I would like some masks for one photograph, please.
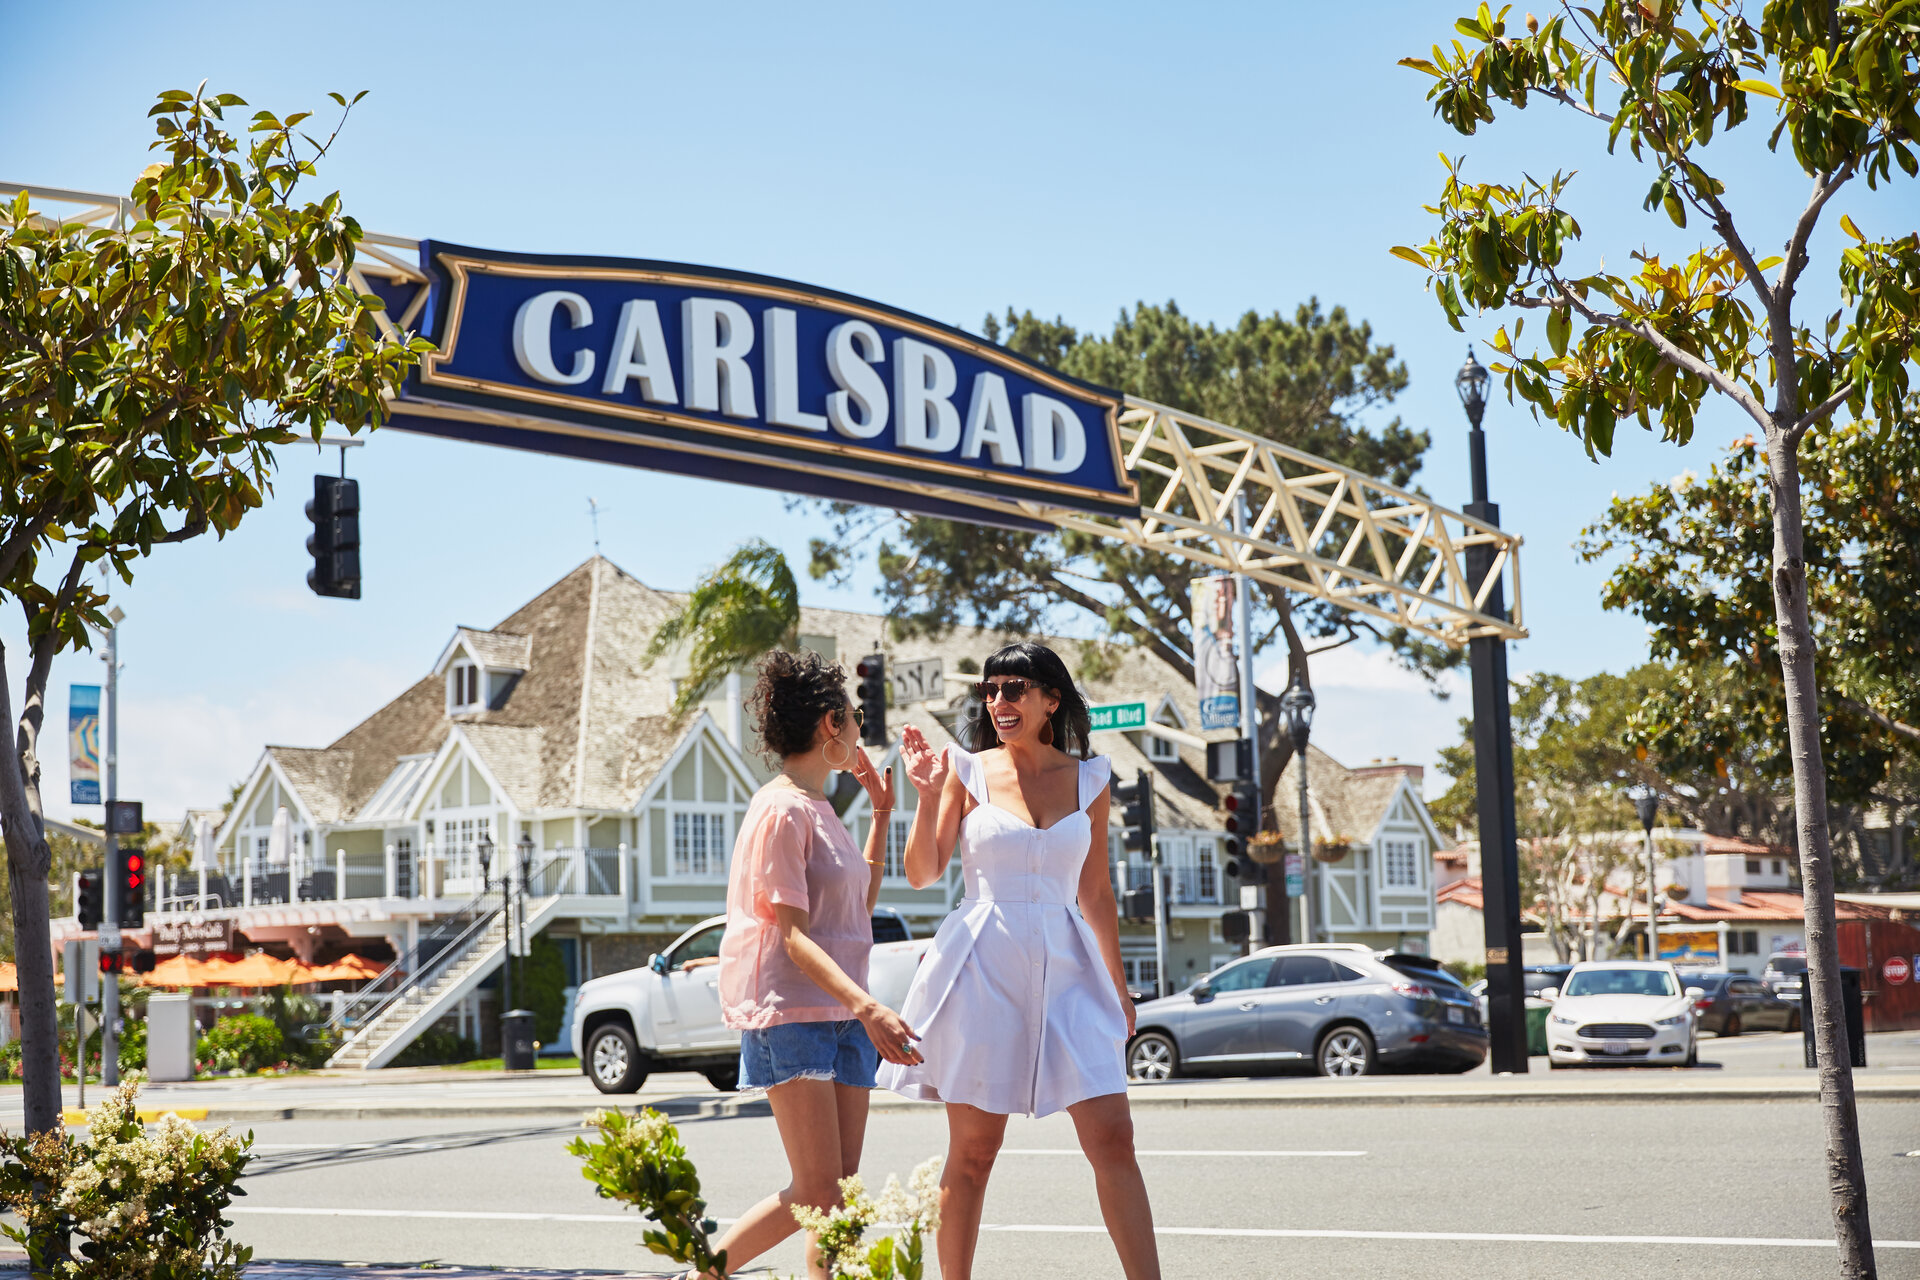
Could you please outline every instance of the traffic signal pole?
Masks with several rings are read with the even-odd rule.
[[[1261,827],[1265,799],[1260,762],[1260,728],[1250,615],[1251,580],[1236,572],[1234,578],[1237,606],[1236,627],[1239,634],[1241,702],[1241,734],[1248,744],[1248,773],[1256,800],[1255,818],[1241,846],[1249,853]],[[1283,944],[1291,941],[1290,907],[1287,894],[1285,856],[1265,865],[1264,899],[1259,903],[1261,924],[1257,942],[1250,929],[1247,946],[1249,953],[1261,944]],[[1245,532],[1247,513],[1244,493],[1236,496],[1232,515],[1235,533]]]
[[[114,971],[101,973],[102,1084],[111,1089],[119,1084],[118,1062],[119,1014],[118,962],[121,951],[120,923],[125,913],[121,901],[124,880],[119,842],[111,816],[117,795],[118,662],[117,639],[119,612],[116,608],[105,639],[106,685],[105,801],[108,814],[103,893],[104,918],[99,933],[101,954],[114,956]],[[84,1081],[84,1037],[77,1041],[78,1074]]]

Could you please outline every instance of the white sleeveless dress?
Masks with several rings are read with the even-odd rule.
[[[1048,1115],[1087,1098],[1125,1092],[1125,1015],[1093,934],[1076,907],[1079,878],[1093,835],[1086,809],[1110,780],[1110,761],[1100,756],[1079,764],[1078,810],[1042,831],[991,802],[980,757],[950,745],[951,763],[976,805],[962,822],[958,847],[966,895],[940,927],[902,1005],[902,1017],[919,1035],[920,1065],[881,1064],[878,1085],[910,1098],[968,1104],[996,1114]]]

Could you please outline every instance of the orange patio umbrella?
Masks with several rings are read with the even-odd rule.
[[[294,961],[280,960],[263,953],[256,953],[238,961],[209,961],[201,965],[205,978],[194,985],[218,985],[251,988],[274,987],[305,980],[298,975],[305,968]]]
[[[18,990],[18,979],[16,965],[10,962],[0,962],[0,992],[13,992]]]
[[[205,966],[183,954],[177,954],[155,964],[154,970],[138,977],[142,985],[156,987],[176,987],[205,985],[206,981],[201,972]]]

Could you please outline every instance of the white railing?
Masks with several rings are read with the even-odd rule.
[[[1223,902],[1223,871],[1209,860],[1204,864],[1198,853],[1166,854],[1161,865],[1167,884],[1168,902],[1172,905],[1214,905]],[[1112,878],[1116,896],[1131,890],[1150,889],[1153,884],[1151,866],[1143,861],[1127,861],[1112,863]]]

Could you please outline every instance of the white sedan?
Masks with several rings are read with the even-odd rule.
[[[1653,1064],[1693,1066],[1696,1062],[1696,1034],[1692,998],[1699,990],[1686,991],[1674,967],[1666,963],[1611,961],[1576,964],[1557,992],[1550,988],[1541,994],[1553,1002],[1547,1021],[1549,1066]]]

